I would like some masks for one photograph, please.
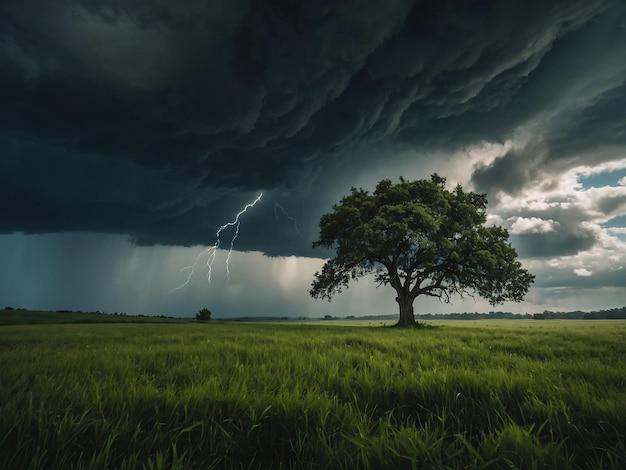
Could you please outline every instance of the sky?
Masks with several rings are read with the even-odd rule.
[[[217,317],[359,315],[396,314],[395,292],[364,277],[330,302],[311,299],[308,293],[314,274],[333,253],[311,248],[319,233],[319,218],[354,187],[372,190],[380,179],[422,179],[436,172],[447,179],[450,190],[456,185],[488,195],[488,223],[505,226],[525,268],[537,276],[524,302],[492,307],[479,298],[454,299],[449,306],[434,299],[416,299],[415,313],[512,311],[516,313],[617,308],[626,305],[626,3],[620,0],[445,0],[434,2],[414,0],[333,1],[263,0],[24,0],[0,2],[0,305],[31,309],[124,312],[131,314],[190,316],[205,306]]]

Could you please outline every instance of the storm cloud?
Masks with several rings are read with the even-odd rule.
[[[626,4],[617,0],[370,1],[198,0],[26,0],[0,3],[0,233],[43,234],[69,232],[120,235],[141,247],[213,245],[217,229],[262,192],[261,202],[243,218],[236,249],[274,256],[327,256],[311,249],[320,216],[354,185],[371,189],[380,178],[425,178],[435,171],[464,186],[488,194],[490,220],[508,227],[517,251],[538,269],[537,283],[549,288],[604,281],[613,286],[625,260],[622,255],[608,265],[595,265],[611,250],[624,250],[625,184],[619,181],[626,164]],[[619,176],[613,181],[589,187],[589,175]]]
[[[625,52],[624,5],[605,1],[420,2],[312,2],[244,1],[200,2],[79,1],[67,2],[29,0],[0,6],[0,144],[2,149],[0,230],[6,232],[91,231],[129,234],[140,243],[187,244],[206,241],[210,213],[219,221],[260,191],[274,192],[283,203],[298,194],[304,208],[294,208],[303,219],[322,211],[315,194],[325,191],[325,174],[369,163],[359,155],[372,146],[407,144],[416,151],[415,164],[437,151],[509,138],[539,115],[553,124],[540,138],[548,148],[545,159],[562,158],[583,151],[593,137],[578,137],[577,129],[590,124],[604,131],[594,137],[608,145],[624,144],[619,99],[624,100],[624,62],[614,60]],[[533,175],[524,169],[536,156],[506,156],[481,170],[475,180],[488,190],[490,174],[518,188]],[[283,238],[273,247],[271,237],[243,239],[239,247],[286,255],[296,251]]]

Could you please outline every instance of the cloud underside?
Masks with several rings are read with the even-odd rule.
[[[625,215],[623,183],[592,189],[580,187],[579,175],[626,158],[626,10],[621,1],[483,1],[479,7],[461,2],[376,1],[367,3],[246,1],[62,2],[27,0],[0,5],[0,178],[0,233],[77,231],[127,234],[138,244],[213,244],[215,231],[262,191],[264,200],[246,216],[236,248],[274,255],[319,255],[310,250],[320,214],[357,182],[372,183],[383,177],[427,177],[431,169],[489,195],[491,214],[509,229],[520,254],[543,263],[544,258],[566,259],[580,253],[624,248],[618,227],[604,225]],[[572,264],[564,268],[575,279],[595,279],[597,268]],[[616,271],[623,259],[610,266]]]

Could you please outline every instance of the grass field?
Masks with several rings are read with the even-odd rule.
[[[0,329],[0,469],[33,468],[148,468],[200,469],[209,468],[364,468],[497,468],[626,469],[626,321],[487,321],[431,322],[431,328],[408,330],[346,323],[320,322],[316,324],[213,322],[203,324],[186,321],[169,323],[1,325]]]

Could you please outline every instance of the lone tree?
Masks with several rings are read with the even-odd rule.
[[[535,277],[522,267],[515,250],[508,241],[508,230],[497,226],[486,227],[486,195],[467,192],[459,185],[452,192],[445,189],[445,179],[434,173],[429,180],[406,181],[402,177],[397,185],[387,179],[380,181],[373,193],[355,188],[334,207],[332,212],[321,217],[319,239],[312,246],[334,249],[336,253],[316,275],[309,293],[314,297],[330,300],[353,280],[373,272],[378,285],[391,285],[397,293],[396,300],[399,306],[399,326],[415,325],[413,302],[420,295],[435,297],[449,304],[452,295],[477,295],[487,299],[493,305],[508,301],[522,301]]]
[[[210,310],[206,308],[202,308],[196,315],[196,320],[199,321],[207,321],[211,320],[211,316],[212,314]]]

